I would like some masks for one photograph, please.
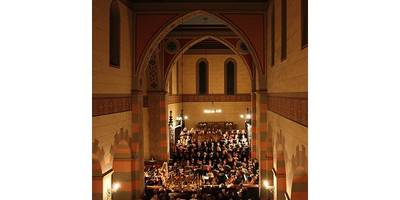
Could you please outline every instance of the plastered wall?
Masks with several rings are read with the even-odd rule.
[[[287,192],[290,197],[291,193],[293,174],[296,166],[294,166],[296,150],[296,147],[299,147],[300,151],[303,146],[308,153],[308,128],[293,122],[276,114],[272,112],[267,112],[267,120],[270,125],[270,130],[272,130],[274,147],[278,142],[276,141],[280,133],[285,139],[284,149],[285,151],[284,155],[285,159],[286,177],[287,188]],[[277,167],[276,152],[276,148],[274,148],[274,159],[273,164],[275,169]],[[308,171],[307,159],[303,167]],[[308,156],[306,152],[306,159]]]
[[[251,81],[247,67],[240,58],[239,56],[233,54],[231,55],[217,54],[199,55],[191,54],[183,56],[183,94],[196,94],[196,63],[201,58],[207,59],[209,66],[209,94],[224,94],[225,91],[224,86],[225,82],[224,78],[225,74],[225,68],[224,64],[227,59],[231,58],[235,60],[237,64],[236,71],[237,82],[236,89],[236,93],[251,93]],[[185,121],[188,128],[196,127],[197,123],[203,121],[231,121],[238,125],[239,128],[244,128],[244,124],[243,119],[240,118],[240,114],[245,114],[247,108],[251,108],[251,102],[214,102],[213,106],[211,102],[185,102],[182,104],[180,103],[168,104],[168,114],[171,109],[173,112],[174,119],[180,114],[180,110],[183,105],[184,114],[190,118]],[[171,69],[170,79],[172,79],[172,94],[180,94],[182,85],[180,81],[182,76],[182,66],[176,63]],[[218,114],[204,114],[202,110],[216,108],[222,109],[222,113]]]
[[[113,93],[126,94],[131,92],[131,63],[130,59],[131,51],[130,40],[128,8],[119,2],[120,18],[120,68],[110,67],[109,60],[109,20],[111,0],[98,0],[93,1],[92,18],[92,85],[93,93],[97,94],[100,93]]]
[[[198,122],[207,121],[230,121],[235,123],[240,129],[244,129],[244,120],[240,118],[240,114],[246,114],[246,108],[250,108],[251,104],[250,102],[214,102],[213,106],[211,102],[184,102],[183,107],[185,114],[189,118],[185,121],[188,128],[196,127]],[[222,109],[222,113],[208,114],[203,113],[203,109],[209,109],[211,108],[218,108]]]
[[[308,85],[308,76],[307,61],[308,54],[307,52],[308,48],[301,48],[301,5],[299,0],[287,0],[287,59],[281,62],[281,0],[274,0],[275,4],[275,50],[274,57],[275,63],[272,67],[270,61],[267,67],[267,74],[268,92],[306,92]],[[271,23],[269,23],[267,30],[269,31],[269,35],[271,35]],[[272,12],[272,5],[268,9],[268,13]],[[271,22],[271,15],[269,13],[268,17],[268,21]]]
[[[244,129],[244,120],[240,118],[240,114],[246,114],[246,108],[250,109],[251,103],[249,102],[214,102],[213,106],[211,102],[184,102],[183,104],[184,114],[189,117],[185,121],[186,127],[191,128],[195,128],[198,122],[207,121],[230,121],[236,123],[239,129]],[[171,109],[173,112],[174,120],[178,114],[179,115],[182,104],[178,103],[168,105],[168,113]],[[204,114],[203,111],[205,109],[209,109],[212,108],[218,108],[222,109],[222,113],[214,114]]]
[[[221,55],[210,54],[206,55],[183,55],[183,75],[183,94],[197,94],[196,85],[196,65],[197,61],[201,58],[207,59],[209,65],[208,68],[208,74],[209,94],[224,94],[225,90],[224,87],[225,83],[224,78],[225,74],[224,70],[225,70],[224,62],[229,58],[233,58],[237,64],[236,70],[237,79],[236,86],[237,88],[236,93],[251,93],[251,82],[249,73],[247,67],[239,56],[233,54],[231,55]],[[181,74],[178,75],[181,76]]]
[[[92,139],[99,141],[99,147],[104,149],[104,163],[101,163],[102,167],[102,172],[104,173],[112,168],[112,161],[113,157],[110,151],[111,146],[114,141],[114,135],[118,133],[122,127],[123,131],[128,131],[128,134],[131,134],[131,121],[132,111],[127,111],[129,112],[124,112],[94,117],[92,119],[92,132],[93,130]]]
[[[214,54],[202,55],[191,54],[183,56],[183,94],[196,94],[196,65],[198,60],[202,58],[207,59],[209,66],[209,70],[208,74],[209,78],[209,94],[224,94],[225,92],[224,84],[225,68],[224,64],[227,59],[231,58],[235,60],[237,64],[236,69],[236,93],[251,93],[251,81],[247,67],[240,58],[239,56],[235,55]],[[214,102],[213,106],[211,102],[184,102],[183,104],[184,114],[190,117],[185,121],[188,128],[196,127],[197,123],[203,121],[231,121],[238,125],[239,128],[244,128],[244,124],[243,119],[240,118],[240,114],[245,114],[247,108],[251,108],[251,102]],[[176,63],[171,70],[170,79],[172,79],[172,94],[180,94],[181,88],[182,67]],[[171,109],[173,112],[174,120],[178,114],[179,116],[182,105],[181,103],[168,104],[168,114]],[[203,109],[221,108],[223,113],[217,114],[204,114]]]
[[[178,115],[180,114],[182,105],[181,103],[176,103],[172,104],[169,104],[167,108],[168,108],[168,117],[169,115],[169,111],[172,111],[173,119],[175,120]]]

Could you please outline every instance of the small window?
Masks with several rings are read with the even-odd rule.
[[[110,11],[110,16],[109,37],[109,53],[110,65],[115,67],[119,67],[120,63],[120,15],[117,1],[112,1]]]
[[[272,7],[271,24],[271,66],[274,66],[275,62],[275,6],[273,2],[272,3]]]
[[[306,48],[308,45],[308,0],[301,0],[301,23],[302,43],[301,42],[302,48]]]
[[[203,59],[200,59],[198,62],[198,81],[197,86],[198,94],[203,95],[208,94],[208,64],[207,60]]]
[[[281,61],[285,60],[287,57],[287,0],[282,0],[281,3]]]
[[[225,62],[225,93],[228,95],[234,95],[236,86],[235,87],[236,79],[236,75],[235,71],[236,65],[234,61],[235,60],[230,59]]]

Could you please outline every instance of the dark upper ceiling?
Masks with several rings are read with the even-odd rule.
[[[170,36],[186,36],[205,35],[209,34],[216,35],[228,35],[233,36],[235,35],[229,27],[222,21],[217,18],[210,16],[196,16],[177,26],[170,34]]]
[[[222,36],[235,36],[235,34],[224,22],[217,18],[212,16],[208,16],[200,15],[201,16],[196,16],[184,22],[183,22],[170,32],[168,36],[177,38],[190,36],[191,37],[195,37],[207,35]],[[212,39],[205,39],[191,47],[190,50],[202,50],[206,49],[221,50],[229,50],[229,48],[223,44],[216,40]]]
[[[190,49],[229,49],[228,47],[218,41],[217,41],[213,39],[206,39],[192,46]]]
[[[171,2],[175,2],[173,3],[179,2],[183,3],[188,2],[221,2],[228,2],[226,3],[233,2],[265,2],[268,0],[128,0],[131,2],[167,2],[165,3]]]
[[[196,16],[183,23],[185,25],[224,25],[225,23],[217,18],[212,16],[207,16],[199,15],[201,16]]]
[[[204,10],[215,10],[231,12],[243,11],[248,12],[265,12],[269,0],[120,0],[123,2],[134,11],[138,11],[142,12],[147,11],[168,11],[179,12],[183,11],[187,12],[189,11]]]

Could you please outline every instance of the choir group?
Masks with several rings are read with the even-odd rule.
[[[145,171],[145,179],[146,191],[145,198],[150,199],[252,199],[256,199],[257,193],[254,189],[258,188],[259,175],[258,166],[258,161],[250,158],[249,138],[247,132],[243,130],[205,130],[183,129],[177,142],[169,163],[164,163],[161,167],[151,166]]]

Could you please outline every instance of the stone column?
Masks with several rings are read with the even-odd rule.
[[[308,176],[305,167],[307,161],[306,158],[306,153],[305,146],[301,144],[301,151],[299,145],[297,145],[296,148],[296,155],[292,156],[292,160],[294,172],[293,181],[292,180],[291,199],[294,200],[307,200],[308,198]]]
[[[257,158],[257,139],[258,135],[257,124],[256,118],[257,120],[257,114],[256,109],[257,101],[256,96],[257,98],[256,92],[252,92],[251,97],[252,113],[251,117],[252,129],[252,133],[251,150],[251,158]]]
[[[120,184],[120,188],[115,192],[113,192],[112,197],[113,200],[125,200],[132,199],[133,195],[132,180],[132,169],[131,167],[132,163],[132,159],[131,150],[129,146],[128,142],[125,138],[124,140],[118,141],[114,149],[114,155],[113,168],[114,172],[112,176],[112,184]]]
[[[100,163],[97,159],[93,158],[92,159],[92,200],[103,200],[103,180],[101,167]]]
[[[277,200],[286,200],[285,196],[286,190],[286,173],[285,166],[284,153],[283,149],[278,149],[277,154],[277,164],[276,177],[277,183],[276,187],[277,195]]]
[[[266,152],[265,158],[266,166],[266,171],[265,171],[261,173],[266,174],[266,178],[271,186],[273,186],[274,182],[273,177],[273,148],[272,135],[273,133],[269,126],[268,125],[268,129],[266,141],[266,148],[265,146]],[[271,197],[272,200],[273,196],[273,191],[269,191],[265,193],[267,193],[267,197]]]
[[[168,144],[169,146],[168,129],[166,102],[166,91],[148,91],[149,111],[149,117],[150,139],[149,143],[150,147],[150,157],[154,157],[157,160],[167,161],[169,159]]]
[[[142,199],[144,194],[144,150],[143,127],[143,114],[142,110],[143,104],[143,95],[142,91],[138,90],[134,90],[132,93],[132,138],[130,143],[132,154],[132,164],[131,168],[132,172],[132,187],[133,199]]]
[[[271,134],[267,132],[267,90],[261,90],[257,92],[257,127],[258,133],[257,150],[257,154],[260,166],[260,180],[259,184],[260,188],[260,195],[261,199],[268,199],[269,192],[265,189],[263,181],[267,179],[270,185],[274,184],[273,183],[272,172],[272,159],[270,163],[268,161],[268,156],[272,157],[271,152],[272,146],[268,142],[268,136]]]

